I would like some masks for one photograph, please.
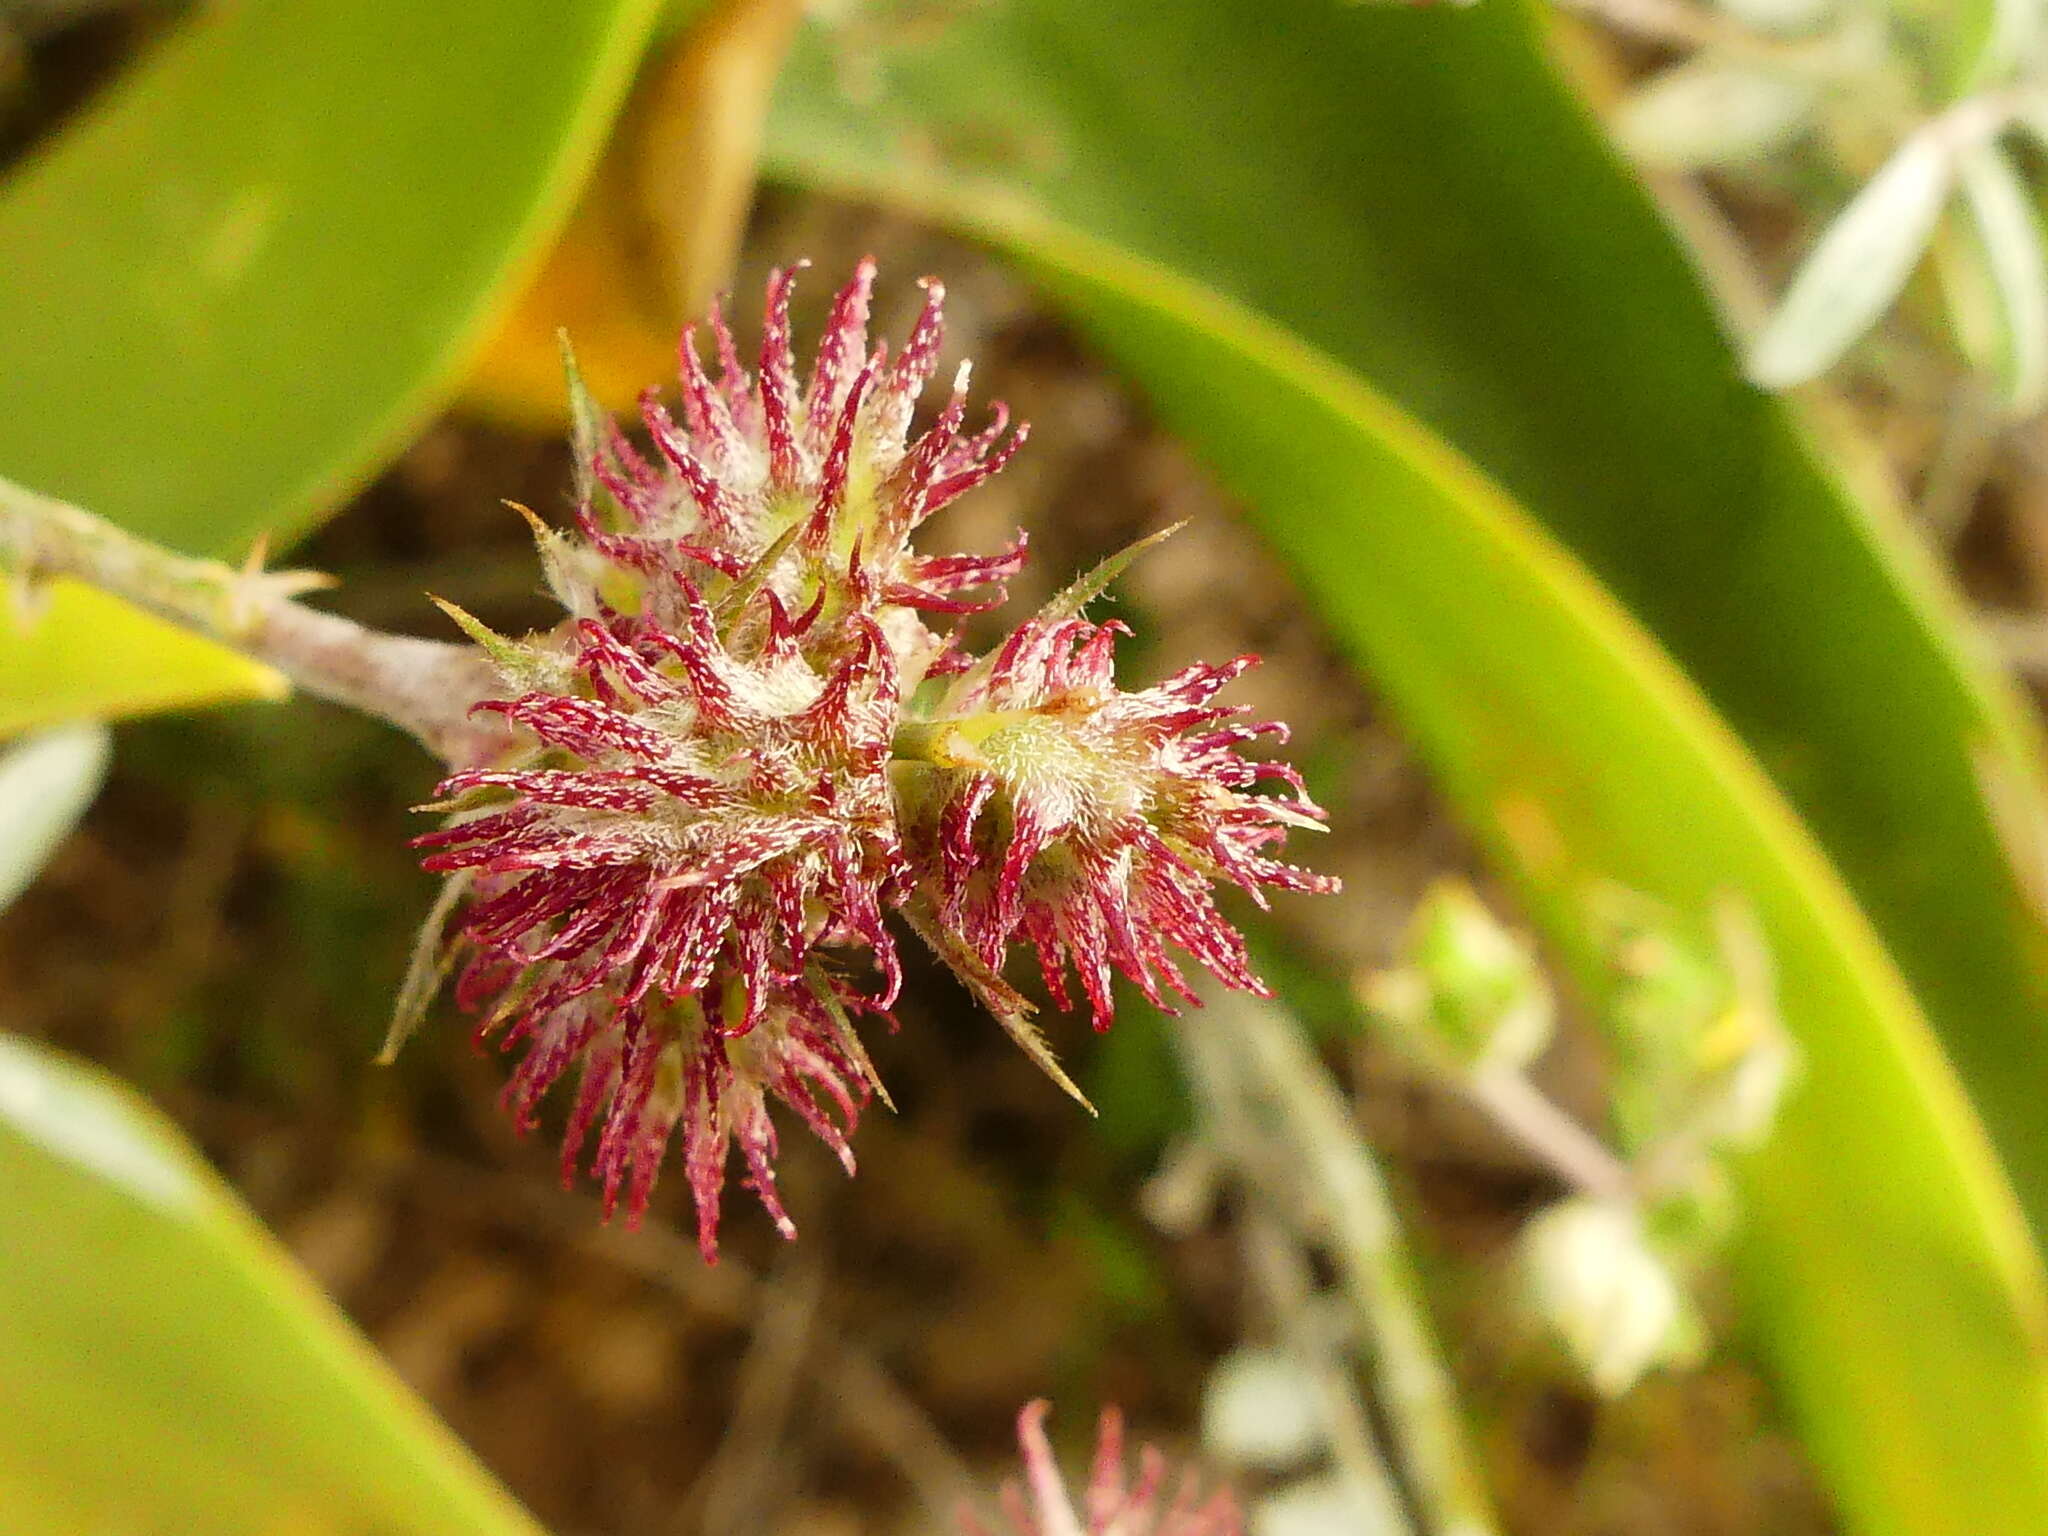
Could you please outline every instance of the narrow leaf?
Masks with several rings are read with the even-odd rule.
[[[461,947],[448,934],[449,921],[471,885],[470,872],[461,870],[445,879],[417,934],[407,970],[395,1000],[386,1035],[375,1060],[381,1065],[390,1065],[417,1030],[453,968]]]
[[[1388,691],[1466,813],[1544,899],[1535,914],[1556,940],[1583,926],[1573,871],[1593,870],[1697,913],[1729,889],[1753,900],[1811,1076],[1762,1162],[1747,1278],[1750,1319],[1852,1531],[1945,1536],[2048,1526],[2048,1424],[2040,1365],[2041,1289],[2025,1230],[1947,1063],[1962,1066],[2036,1212],[2048,1227],[2043,946],[1981,792],[1982,759],[2037,805],[2038,735],[2015,690],[1962,641],[1962,603],[1914,538],[1874,461],[1807,406],[1747,388],[1693,265],[1549,62],[1542,6],[1495,0],[1464,13],[1345,10],[1312,0],[1106,8],[1079,0],[992,4],[886,57],[874,96],[851,103],[830,30],[817,26],[784,86],[768,150],[780,174],[942,218],[1024,258],[1243,498],[1256,525],[1295,562],[1307,599]],[[1353,401],[1365,380],[1369,423],[1400,412],[1464,452],[1437,482],[1456,507],[1477,466],[1515,499],[1487,536],[1271,375],[1274,358]],[[1654,695],[1682,678],[1637,632],[1615,641],[1615,596],[1651,629],[1755,754],[1746,758],[1712,710],[1612,689],[1604,649]],[[1829,866],[1832,856],[1942,1029],[1939,1044]],[[1262,337],[1239,347],[1200,317],[1218,300]],[[1565,579],[1523,509],[1585,563]],[[1804,829],[1754,776],[1760,763],[1807,820]],[[1758,886],[1744,873],[1768,847],[1779,875]],[[1705,761],[1742,768],[1703,795]]]
[[[1140,538],[1102,559],[1053,596],[1037,611],[1031,622],[1047,626],[1080,615],[1092,601],[1100,597],[1139,556],[1176,534],[1185,524],[1176,523]],[[945,693],[948,710],[957,706],[992,676],[1000,651],[991,649],[951,681]],[[1319,824],[1309,823],[1311,829],[1320,830]]]
[[[1064,237],[1043,239],[1031,268],[1146,389],[1165,422],[1206,445],[1231,486],[1269,511],[1259,521],[1337,637],[1370,669],[1497,860],[1520,878],[1553,937],[1583,962],[1587,893],[1609,880],[1705,917],[1731,891],[1753,909],[1777,965],[1782,1012],[1810,1067],[1770,1143],[1746,1161],[1743,1272],[1750,1320],[1852,1530],[1884,1536],[1976,1536],[1986,1529],[2048,1529],[2048,1372],[2034,1342],[2048,1335],[2048,1291],[2016,1200],[1924,1017],[1825,858],[1724,726],[1608,596],[1487,483],[1343,373],[1284,335],[1165,278]]]
[[[914,903],[899,910],[907,923],[990,1013],[1009,1036],[1050,1079],[1092,1115],[1097,1112],[1058,1061],[1040,1030],[1031,1020],[1032,1005],[931,912]]]
[[[1750,387],[1688,253],[1554,64],[1541,0],[1488,0],[1466,12],[1345,9],[1317,0],[1104,7],[1089,0],[999,0],[959,15],[943,34],[879,45],[872,97],[850,98],[833,30],[814,22],[796,52],[771,125],[768,155],[781,174],[977,227],[1013,249],[1066,230],[1099,240],[1246,306],[1373,387],[1472,460],[1629,607],[1725,717],[1823,844],[1912,983],[1997,1140],[2038,1231],[2048,1232],[2048,1128],[2037,1085],[2048,1080],[2048,965],[2031,867],[2015,869],[1998,822],[2045,817],[2040,729],[2029,703],[1973,636],[1969,611],[1907,518],[1878,455],[1816,397],[1773,396]],[[1284,537],[1314,515],[1258,490],[1250,511]],[[1994,772],[2029,811],[1993,813],[1982,789]],[[1215,460],[1231,448],[1222,426],[1196,448]],[[1953,22],[1951,0],[1921,1]]]
[[[1808,381],[1830,367],[1893,303],[1927,246],[1955,178],[1955,153],[1940,136],[1924,131],[1911,137],[1835,219],[1801,265],[1779,306],[1754,345],[1749,358],[1749,376],[1764,387],[1785,388]]]
[[[1047,624],[1066,618],[1078,616],[1088,604],[1098,597],[1140,556],[1180,531],[1185,523],[1175,523],[1136,540],[1098,562],[1046,603],[1035,617],[1038,623]]]
[[[23,740],[0,753],[0,910],[4,910],[30,883],[88,807],[104,779],[110,748],[105,726],[82,724],[48,730]]]
[[[1812,82],[1754,66],[1699,56],[1655,75],[1623,100],[1612,123],[1617,138],[1637,161],[1666,169],[1691,170],[1750,162],[1784,146],[1810,125],[1819,96]]]
[[[1999,302],[2003,394],[2008,406],[2016,415],[2030,415],[2048,403],[2048,260],[2032,195],[2009,157],[1996,144],[1982,144],[1965,151],[1960,160],[1961,189],[1983,246],[1987,269]]]
[[[593,466],[601,445],[608,418],[592,394],[579,367],[568,330],[557,330],[561,364],[568,394],[573,483],[579,505],[591,502],[599,490]]]

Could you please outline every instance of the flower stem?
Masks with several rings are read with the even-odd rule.
[[[1457,1086],[1508,1136],[1578,1192],[1606,1199],[1626,1201],[1634,1197],[1638,1184],[1629,1166],[1519,1072],[1482,1072],[1458,1082]]]
[[[471,647],[386,634],[297,602],[296,595],[327,584],[327,578],[309,572],[265,572],[256,561],[241,569],[168,551],[81,509],[0,479],[0,565],[30,583],[57,576],[75,579],[275,668],[304,690],[393,723],[447,761],[473,761],[490,751],[497,729],[469,719],[468,708],[493,691],[493,677],[479,652]]]
[[[1246,1217],[1244,1245],[1248,1267],[1274,1315],[1281,1340],[1309,1376],[1334,1464],[1375,1517],[1370,1528],[1396,1536],[1423,1536],[1409,1517],[1400,1485],[1377,1440],[1369,1411],[1346,1361],[1347,1352],[1328,1311],[1318,1307],[1314,1268],[1297,1235],[1269,1209],[1255,1209]]]
[[[1297,1023],[1274,1005],[1211,988],[1202,1007],[1177,1021],[1175,1041],[1209,1130],[1253,1197],[1287,1225],[1296,1243],[1320,1246],[1335,1260],[1338,1292],[1355,1316],[1374,1367],[1374,1387],[1389,1428],[1391,1458],[1425,1536],[1492,1536],[1498,1530],[1465,1438],[1449,1375],[1439,1355],[1383,1180],[1335,1085],[1303,1040]]]

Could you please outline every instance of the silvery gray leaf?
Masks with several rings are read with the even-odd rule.
[[[2048,258],[2030,191],[2009,157],[1995,144],[1986,143],[1964,151],[1959,162],[1963,199],[1982,242],[1987,268],[1998,299],[2003,361],[2001,386],[2007,404],[2015,414],[2030,415],[2048,404]]]
[[[1810,380],[1825,370],[1893,304],[1926,248],[1955,180],[1955,153],[1947,136],[1925,131],[1914,134],[1841,212],[1811,250],[1752,349],[1747,370],[1752,380],[1769,388],[1784,388]]]
[[[1794,139],[1812,123],[1820,92],[1812,82],[1744,63],[1698,57],[1658,74],[1624,100],[1612,120],[1615,136],[1632,157],[1644,164],[1672,170],[1691,170],[1755,161]]]
[[[30,884],[94,798],[104,777],[109,753],[109,734],[102,724],[82,724],[55,728],[25,738],[0,754],[0,910],[10,904]]]

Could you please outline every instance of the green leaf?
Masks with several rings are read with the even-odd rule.
[[[304,530],[404,441],[459,381],[507,290],[531,269],[595,155],[659,9],[659,0],[448,0],[396,7],[363,0],[300,0],[296,3],[205,6],[0,189],[0,473],[184,550],[216,554]],[[230,675],[219,653],[185,637],[148,648],[75,625],[60,611],[37,638],[39,657],[98,646],[107,679],[155,668]],[[27,691],[32,657],[0,638],[0,675]],[[95,712],[130,706],[117,686]]]
[[[538,1528],[396,1377],[164,1119],[116,1082],[19,1039],[0,1034],[0,1190],[5,1192],[6,1239],[0,1255],[0,1501],[10,1533],[205,1532],[212,1536],[285,1532],[538,1536]]]
[[[69,581],[59,581],[31,602],[42,611],[21,620],[0,606],[0,738],[51,723],[136,714],[249,698],[283,698],[288,692],[287,681],[271,669],[205,641],[119,600]]]
[[[4,910],[29,885],[90,804],[105,776],[109,752],[108,734],[103,726],[81,725],[52,729],[0,752],[0,910]]]
[[[1772,1141],[1746,1165],[1745,1267],[1757,1332],[1855,1531],[1896,1536],[1980,1532],[2007,1520],[2048,1522],[2048,1373],[2036,1344],[2048,1327],[2048,1295],[2016,1201],[1924,1018],[1833,870],[1737,740],[1611,598],[1495,488],[1345,373],[1255,317],[1098,247],[1047,237],[1026,264],[1146,388],[1168,425],[1202,443],[1235,491],[1272,511],[1262,522],[1332,631],[1378,679],[1469,821],[1530,893],[1538,915],[1596,976],[1586,937],[1588,893],[1611,881],[1699,915],[1732,891],[1754,908],[1777,972],[1783,1010],[1811,1068]]]
[[[1649,620],[1781,775],[1930,988],[1992,1010],[2023,1052],[2043,1042],[2014,940],[2023,915],[1976,783],[1978,755],[2016,750],[2016,716],[1961,663],[1929,573],[1821,468],[1777,404],[1745,387],[1679,254],[1546,73],[1514,6],[1424,17],[1306,5],[1251,12],[1218,4],[1149,11],[994,6],[935,46],[877,69],[895,93],[857,115],[845,108],[820,37],[786,88],[770,151],[784,171],[926,212],[1012,251],[1219,470],[1296,572],[1306,597],[1389,696],[1463,811],[1590,975],[1585,895],[1609,880],[1696,915],[1733,892],[1756,914],[1810,1072],[1773,1141],[1749,1163],[1745,1269],[1755,1328],[1852,1529],[1874,1536],[2048,1528],[2048,1295],[2019,1208],[1924,1016],[1830,863],[1737,737],[1601,583],[1495,484],[1361,378],[1361,369],[1491,469]],[[2011,1066],[2017,1051],[1962,1009],[1943,1021]],[[1941,946],[1961,944],[1990,975],[1973,976]]]
[[[2048,1079],[2048,943],[2013,863],[2045,868],[2035,731],[2013,688],[1964,642],[1963,611],[1862,456],[1825,464],[1789,405],[1747,385],[1690,263],[1582,107],[1552,74],[1527,0],[1491,0],[1468,9],[1347,7],[1320,0],[1104,7],[1079,0],[1002,0],[889,51],[816,25],[801,42],[769,128],[769,165],[806,181],[920,208],[1012,246],[1071,230],[1095,236],[1240,302],[1346,366],[1479,463],[1634,612],[1741,735],[1823,843],[1909,977],[1989,1123],[2039,1230],[2048,1231],[2048,1126],[2037,1086]],[[1301,514],[1261,488],[1252,510],[1270,528]],[[1372,589],[1383,573],[1356,559],[1357,580]]]

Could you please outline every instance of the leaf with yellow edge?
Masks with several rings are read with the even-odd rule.
[[[266,533],[284,539],[311,526],[411,435],[460,383],[506,294],[527,277],[568,213],[656,23],[660,0],[446,0],[396,7],[365,0],[295,0],[289,4],[202,5],[0,185],[0,472],[184,552],[231,555]],[[0,685],[13,724],[260,692],[246,666],[64,599],[31,636],[0,635]]]
[[[1778,977],[1783,1015],[1811,1067],[1768,1145],[1744,1162],[1744,1312],[1851,1530],[1871,1536],[1975,1536],[1987,1530],[2048,1530],[2048,1288],[2014,1194],[1923,1013],[1821,850],[1725,724],[1606,591],[1495,486],[1349,373],[1268,322],[1183,280],[1070,232],[1041,229],[1019,255],[1089,334],[1141,382],[1167,425],[1208,447],[1226,482],[1267,510],[1261,524],[1335,637],[1371,671],[1467,819],[1520,881],[1549,932],[1597,985],[1586,898],[1607,881],[1649,894],[1699,923],[1732,893],[1753,909]]]
[[[0,737],[60,722],[155,712],[247,699],[281,699],[290,692],[286,680],[275,671],[104,594],[67,580],[58,580],[38,595],[28,616],[0,607]]]
[[[820,10],[798,40],[772,118],[766,159],[775,173],[973,226],[998,245],[1034,247],[1065,229],[1108,243],[1247,307],[1344,368],[1471,460],[1630,609],[1726,719],[1814,832],[1906,975],[1989,1126],[2037,1232],[2048,1236],[2048,930],[2030,896],[2042,851],[2007,833],[2046,824],[2039,730],[2010,679],[1995,674],[1960,601],[1863,456],[1814,439],[1802,412],[1745,383],[1694,265],[1547,57],[1541,0],[1490,0],[1464,9],[1283,0],[1107,6],[1080,0],[987,0],[920,32]],[[1324,514],[1275,498],[1255,481],[1250,510],[1287,535]],[[1953,35],[1956,0],[1914,0],[1936,30]],[[1196,448],[1215,459],[1232,445],[1227,421]],[[1355,560],[1347,574],[1368,593],[1381,572]]]
[[[8,1219],[0,1259],[0,1503],[9,1536],[174,1532],[210,1536],[539,1536],[539,1528],[396,1376],[164,1118],[120,1083],[15,1036],[0,1033],[0,1180]]]

